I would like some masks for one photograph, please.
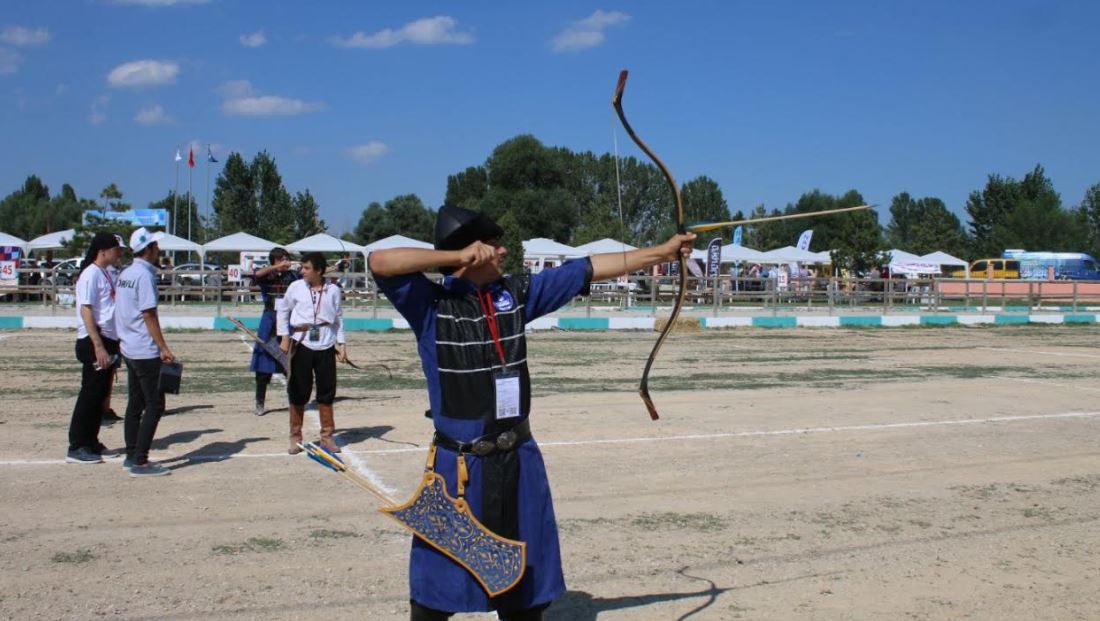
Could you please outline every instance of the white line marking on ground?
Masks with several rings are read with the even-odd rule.
[[[1005,348],[983,347],[978,347],[974,349],[989,351],[1044,355],[1064,357],[1076,357],[1100,359],[1100,355],[1092,354],[1060,352],[1053,352],[1033,350],[1026,350]]]
[[[561,447],[682,441],[712,440],[738,438],[800,435],[863,431],[870,431],[947,426],[957,426],[1065,419],[1083,419],[1100,417],[1100,411],[1090,412],[1072,412],[1052,414],[992,417],[977,419],[964,419],[940,421],[922,421],[792,429],[643,437],[602,439],[592,440],[539,442],[540,447]],[[230,455],[207,455],[190,457],[196,461],[220,461],[239,458],[285,458],[289,456],[284,453],[251,454],[239,453]],[[350,455],[384,455],[425,452],[427,448],[419,447],[404,448],[346,451]],[[64,464],[64,459],[50,460],[12,460],[0,461],[0,466],[45,465]],[[174,456],[167,456],[163,459],[170,459]]]
[[[1100,392],[1100,388],[1071,385],[1072,384],[1064,384],[1021,377],[1005,376],[998,376],[998,379],[1008,381],[1050,386],[1064,388],[1070,388],[1087,391]]]

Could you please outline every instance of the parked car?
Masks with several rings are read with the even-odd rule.
[[[990,277],[994,279],[1020,279],[1020,261],[1014,259],[996,258],[975,260],[970,266],[970,278],[979,279]],[[966,278],[966,272],[962,269],[957,269],[949,275],[953,278]]]
[[[172,280],[177,284],[183,286],[200,286],[204,284],[208,286],[216,286],[222,279],[222,275],[220,274],[221,266],[216,264],[185,263],[172,268]],[[182,274],[179,272],[192,272]],[[199,272],[202,272],[201,277]]]

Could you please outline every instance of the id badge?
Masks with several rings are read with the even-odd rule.
[[[520,416],[520,378],[518,372],[502,371],[494,374],[496,394],[496,420],[514,418]]]
[[[308,331],[308,340],[312,342],[319,341],[320,335],[319,336],[320,331],[319,326],[315,325],[311,325]]]

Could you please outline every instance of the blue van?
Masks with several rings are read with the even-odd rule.
[[[1086,253],[1031,251],[1011,249],[1003,251],[1002,257],[1016,259],[1020,265],[1020,279],[1047,280],[1050,266],[1054,268],[1054,278],[1060,280],[1100,280],[1100,262]]]

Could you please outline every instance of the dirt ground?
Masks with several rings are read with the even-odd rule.
[[[973,328],[738,330],[676,335],[666,343],[650,383],[662,420],[651,423],[635,391],[653,333],[540,333],[529,336],[534,391],[532,424],[547,460],[560,526],[568,591],[546,614],[550,620],[781,619],[1100,619],[1100,326],[1025,326]],[[0,516],[0,617],[15,619],[406,619],[408,534],[375,511],[373,498],[304,458],[285,455],[287,421],[282,386],[272,385],[268,416],[254,417],[248,347],[236,333],[170,332],[169,341],[186,366],[183,395],[170,397],[152,457],[172,468],[172,477],[129,478],[117,459],[95,466],[63,464],[68,422],[79,381],[71,331],[0,332],[5,407],[0,414]],[[424,386],[410,334],[355,334],[348,350],[358,362],[383,361],[395,373],[341,371],[337,411],[338,439],[357,468],[404,499],[419,480],[429,433]],[[122,425],[104,427],[100,438],[111,448],[122,446]],[[125,378],[116,385],[115,408],[123,412]],[[317,433],[315,412],[306,427]]]

